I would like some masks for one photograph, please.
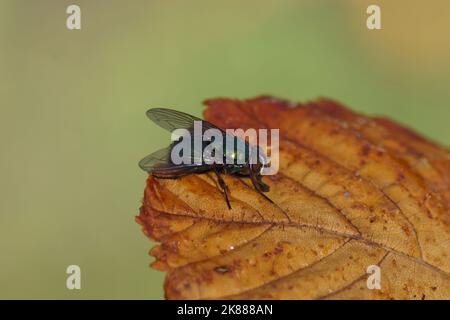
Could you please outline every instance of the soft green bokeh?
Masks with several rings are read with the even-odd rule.
[[[425,55],[415,59],[414,52],[403,52],[405,59],[401,59],[402,47],[396,47],[396,40],[384,42],[383,37],[396,28],[396,19],[387,13],[381,31],[369,31],[365,28],[366,8],[355,5],[353,1],[206,1],[125,1],[109,0],[47,1],[0,0],[0,151],[0,298],[163,298],[163,274],[147,267],[151,259],[146,253],[151,245],[132,218],[138,213],[146,176],[136,165],[141,157],[168,143],[169,135],[158,128],[145,117],[145,110],[151,106],[165,106],[201,115],[203,99],[219,96],[246,98],[261,94],[271,94],[300,101],[322,96],[333,97],[363,112],[388,115],[447,145],[450,141],[449,110],[450,58],[433,58],[433,54],[449,47],[428,47]],[[79,264],[82,270],[82,291],[70,291],[65,288],[65,269],[70,264]],[[77,3],[82,9],[82,31],[70,31],[65,28],[66,6]],[[442,46],[448,45],[448,29],[431,30],[428,22],[419,19],[409,32],[419,32],[421,37],[442,37]],[[429,7],[433,1],[418,1]],[[418,38],[417,51],[423,49]]]

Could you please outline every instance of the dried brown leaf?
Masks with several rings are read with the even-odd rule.
[[[230,176],[224,177],[231,193],[230,201],[232,209],[228,209],[213,175],[207,174],[192,175],[176,180],[148,178],[140,214],[137,218],[146,236],[161,243],[149,252],[157,259],[151,265],[156,269],[166,271],[165,294],[170,299],[450,299],[450,152],[392,121],[379,118],[370,118],[354,112],[334,101],[323,99],[302,105],[270,97],[260,97],[249,100],[215,99],[206,101],[205,119],[223,128],[280,128],[280,170],[277,175],[263,177],[271,190],[266,194],[274,203],[269,202],[255,191],[247,179]],[[368,290],[366,268],[377,264],[381,269],[381,290]]]

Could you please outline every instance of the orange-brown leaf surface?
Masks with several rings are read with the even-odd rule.
[[[167,299],[450,299],[450,152],[391,120],[383,118],[370,118],[354,112],[334,101],[323,99],[305,104],[296,104],[271,97],[261,97],[249,100],[215,99],[206,101],[205,119],[222,128],[280,128],[279,173],[273,176],[264,176],[263,181],[270,186],[269,196],[273,204],[256,192],[247,178],[224,176],[230,191],[231,211],[227,206],[213,174],[190,175],[176,180],[148,178],[138,222],[148,237],[159,242],[149,253],[156,258],[151,267],[166,272],[165,293]],[[381,289],[367,289],[367,268],[372,265],[379,266],[381,271]]]

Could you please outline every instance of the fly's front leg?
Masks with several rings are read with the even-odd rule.
[[[264,192],[268,192],[270,189],[270,187],[262,181],[262,177],[263,176],[259,175],[255,177],[257,178],[256,179],[261,191]]]
[[[250,169],[249,171],[249,175],[253,185],[258,192],[260,194],[270,202],[273,203],[273,201],[263,193],[269,191],[269,187],[261,181],[259,181],[254,172]]]
[[[213,170],[217,176],[218,182],[223,191],[224,197],[226,201],[228,208],[231,209],[231,207],[228,196],[228,190],[229,190],[225,182],[221,176],[219,172],[216,167],[213,167]]]

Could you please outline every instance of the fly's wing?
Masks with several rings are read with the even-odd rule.
[[[142,159],[139,163],[140,168],[149,173],[158,177],[167,178],[175,178],[190,174],[191,173],[200,172],[208,168],[204,163],[196,164],[199,158],[200,160],[202,156],[195,153],[191,155],[191,160],[190,164],[175,164],[171,161],[171,157],[172,145],[170,146],[159,150],[149,155]]]
[[[181,128],[186,129],[190,131],[194,128],[194,121],[201,121],[202,125],[203,131],[212,128],[217,129],[223,132],[221,129],[206,121],[194,116],[190,115],[186,113],[170,109],[162,108],[152,108],[147,111],[146,114],[152,121],[161,127],[171,132],[175,130]]]
[[[159,150],[143,158],[139,163],[139,167],[145,171],[151,173],[153,170],[161,168],[170,167],[170,159],[171,147],[167,147]]]

